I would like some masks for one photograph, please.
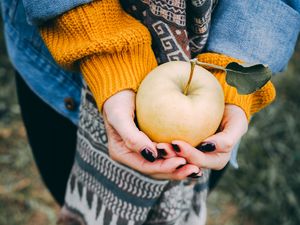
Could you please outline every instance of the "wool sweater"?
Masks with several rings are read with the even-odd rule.
[[[71,69],[80,69],[91,91],[95,97],[97,105],[100,111],[106,99],[119,91],[126,89],[131,89],[137,91],[139,84],[150,71],[158,65],[151,44],[151,36],[147,28],[140,22],[125,12],[120,4],[118,0],[97,0],[90,3],[77,7],[40,27],[41,35],[55,60],[63,67]],[[270,81],[262,88],[254,93],[247,95],[239,95],[234,87],[229,86],[225,81],[225,74],[221,71],[212,71],[220,83],[225,93],[225,103],[230,104],[234,104],[240,107],[245,111],[247,118],[267,105],[275,98],[275,89]],[[205,53],[197,56],[200,61],[211,63],[218,65],[224,66],[233,61],[240,61],[233,58],[215,53]]]

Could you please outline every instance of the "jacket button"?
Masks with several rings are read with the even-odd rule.
[[[68,110],[72,111],[75,110],[75,103],[73,98],[69,97],[68,97],[64,99],[65,106]]]

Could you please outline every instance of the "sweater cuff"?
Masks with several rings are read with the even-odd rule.
[[[225,98],[225,103],[228,104],[232,104],[240,107],[245,113],[248,120],[249,122],[250,120],[251,114],[251,110],[253,98],[253,94],[243,95],[238,94],[237,89],[227,84],[225,72],[217,71],[219,72],[213,72],[214,75],[221,85],[223,89]]]
[[[80,66],[83,75],[90,89],[93,94],[100,112],[105,101],[114,94],[122,90],[130,89],[136,92],[140,83],[151,70],[157,66],[157,63],[153,52],[150,45],[140,45],[127,51],[115,53],[116,54],[96,54],[85,58],[81,61]]]
[[[231,86],[227,84],[226,80],[226,76],[225,72],[221,70],[211,69],[210,72],[212,72],[221,85],[223,89],[225,98],[225,104],[231,104],[236,105],[243,109],[249,122],[251,115],[252,115],[260,110],[272,102],[275,98],[276,94],[275,89],[273,85],[270,81],[260,89],[253,93],[246,95],[242,95],[238,93],[236,88]],[[217,65],[224,67],[226,67],[229,63],[234,62],[241,62],[241,61],[221,54],[213,53],[204,53],[197,56],[199,61]]]
[[[259,111],[263,108],[270,104],[275,99],[276,95],[275,87],[274,86],[270,80],[269,82],[260,89],[256,91],[253,95],[253,99],[252,104],[250,111],[250,114],[253,114]]]

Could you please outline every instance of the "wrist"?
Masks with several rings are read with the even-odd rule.
[[[135,93],[133,90],[129,89],[125,89],[118,92],[108,98],[104,103],[102,108],[108,118],[122,117],[128,117],[132,118],[134,113],[135,105]],[[125,110],[128,109],[130,110]]]

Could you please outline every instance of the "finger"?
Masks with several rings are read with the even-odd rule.
[[[124,154],[117,154],[119,153],[114,154],[111,158],[127,166],[144,174],[151,175],[151,174],[162,173],[170,173],[176,170],[176,168],[182,165],[186,164],[186,160],[183,158],[179,157],[175,157],[168,159],[159,159],[153,162],[150,162],[144,159],[141,155],[134,152],[128,152]]]
[[[204,153],[195,148],[189,144],[183,141],[179,141],[175,140],[177,141],[172,141],[172,146],[177,156],[185,158],[188,163],[191,164],[195,165],[199,168],[203,167],[201,162],[203,161]]]
[[[135,93],[131,90],[123,90],[113,95],[107,99],[103,106],[103,114],[105,114],[108,122],[117,132],[121,137],[124,142],[126,147],[133,151],[141,153],[146,159],[150,161],[154,161],[157,156],[157,152],[155,146],[149,138],[142,132],[137,128],[134,122],[135,98]]]
[[[142,132],[137,128],[134,122],[134,119],[127,114],[128,113],[123,114],[120,110],[119,115],[112,115],[110,120],[110,116],[108,113],[110,112],[105,112],[105,115],[109,124],[113,127],[120,136],[125,144],[125,146],[131,150],[139,153],[143,155],[144,158],[151,162],[153,162],[157,157],[158,156],[156,148],[154,143]]]
[[[226,166],[230,159],[231,154],[230,152],[226,153],[210,152],[212,153],[205,153],[203,158],[204,160],[202,164],[203,166],[203,168],[209,168],[215,170],[220,170],[224,168]]]
[[[172,144],[166,143],[158,143],[156,146],[156,147],[158,151],[159,156],[162,158],[171,158],[176,156],[176,153],[174,153],[173,149],[171,145]]]
[[[202,173],[200,169],[194,165],[190,164],[186,164],[177,169],[172,173],[166,173],[168,174],[160,173],[151,175],[151,177],[158,179],[179,180],[183,180],[189,178],[187,177],[197,178],[202,176]]]
[[[229,132],[226,129],[221,132],[215,134],[204,140],[201,144],[202,145],[195,147],[201,151],[206,152],[210,152],[214,151],[223,152],[223,153],[231,151],[231,150],[235,143],[236,143],[239,141],[238,137],[240,136],[234,136]]]
[[[219,152],[223,152],[225,153],[231,151],[235,144],[237,144],[240,140],[242,136],[246,133],[247,129],[247,125],[243,125],[239,123],[235,120],[230,120],[225,123],[222,131],[215,134],[209,137],[203,141],[199,147],[196,147],[200,150],[204,150],[208,149],[212,151],[214,150]]]
[[[114,126],[114,127],[119,134],[123,140],[127,148],[128,148],[134,151],[143,154],[145,157],[145,154],[155,158],[158,156],[155,144],[152,142],[148,136],[137,128],[133,120],[129,118],[124,119]]]
[[[173,179],[178,180],[186,179],[187,177],[196,178],[200,177],[202,176],[202,172],[200,168],[195,165],[191,164],[187,164],[182,167],[177,169],[173,174]]]
[[[149,166],[150,172],[150,174],[161,173],[173,173],[176,169],[177,168],[186,164],[186,160],[184,158],[180,157],[175,157],[167,159],[163,159],[157,160],[157,162],[156,167],[152,166],[152,163],[150,163],[146,161],[145,162],[142,166],[143,166],[143,169],[148,166]]]
[[[248,122],[244,112],[239,106],[227,104],[225,107],[224,117],[223,117],[219,132],[209,137],[200,144],[197,148],[202,151],[211,151],[215,150],[221,152],[227,152],[231,151],[235,144],[238,143],[242,136],[247,132],[248,126]]]
[[[187,160],[187,162],[195,165],[199,167],[200,168],[208,168],[212,169],[219,170],[225,167],[225,166],[228,162],[230,157],[230,152],[225,152],[227,153],[217,151],[205,153],[202,152],[185,142],[181,141],[173,141],[172,143],[177,146],[178,149],[176,153],[178,156],[183,157]]]

